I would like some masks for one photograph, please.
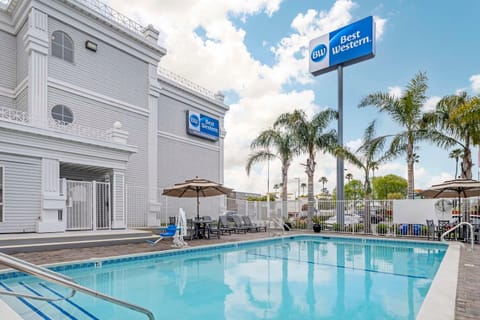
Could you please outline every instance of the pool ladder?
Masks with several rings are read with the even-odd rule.
[[[148,317],[149,320],[154,320],[155,318],[152,312],[147,309],[99,292],[77,284],[74,280],[62,274],[52,271],[48,269],[8,255],[0,252],[0,263],[14,269],[36,277],[71,289],[70,293],[67,297],[57,298],[53,298],[40,296],[36,296],[22,293],[5,291],[0,291],[0,295],[6,295],[33,299],[47,301],[55,301],[64,300],[73,297],[77,291],[124,307],[144,314]]]
[[[471,245],[472,251],[474,247],[474,230],[473,225],[467,222],[461,222],[453,227],[442,234],[440,239],[442,242],[446,242],[444,237],[458,228],[463,225],[465,225],[469,226],[470,230]]]

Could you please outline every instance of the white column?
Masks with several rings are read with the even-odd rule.
[[[112,197],[113,195],[112,204],[112,229],[125,229],[127,225],[127,221],[125,203],[125,198],[126,194],[125,189],[125,175],[124,171],[114,169],[112,176]]]
[[[149,111],[148,134],[148,170],[149,174],[148,179],[148,189],[149,209],[147,221],[148,226],[154,226],[157,222],[156,216],[161,210],[161,206],[158,197],[158,99],[160,95],[160,87],[157,80],[157,66],[150,64],[149,67],[149,94],[148,103]]]
[[[37,232],[62,232],[66,230],[66,192],[61,193],[60,180],[60,162],[56,159],[43,158],[42,161],[42,207],[39,219],[37,222],[36,229]]]
[[[47,14],[42,12],[35,8],[32,8],[29,14],[27,23],[28,27],[27,31],[23,39],[28,57],[28,112],[31,118],[32,124],[39,126],[46,126],[48,113],[47,99],[48,57],[49,48],[48,25],[48,18]]]

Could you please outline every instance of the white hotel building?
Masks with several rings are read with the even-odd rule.
[[[158,225],[159,218],[175,212],[161,195],[162,188],[195,176],[223,182],[224,117],[228,109],[221,94],[215,94],[160,68],[158,64],[167,51],[157,44],[159,32],[151,26],[144,27],[96,0],[0,0],[0,233],[43,232],[59,232],[73,230],[117,229]],[[187,133],[188,113],[213,121],[216,133],[198,136]],[[209,201],[217,212],[225,201],[216,197]]]

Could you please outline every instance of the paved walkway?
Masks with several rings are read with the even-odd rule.
[[[456,306],[456,320],[476,320],[480,319],[480,245],[477,244],[472,252],[467,245],[461,251],[459,266]],[[18,253],[13,255],[19,258],[26,260],[35,264],[44,264],[57,263],[96,258],[110,257],[129,254],[160,251],[171,249],[171,241],[162,241],[154,246],[144,243],[87,248],[66,249],[40,252]],[[202,245],[249,240],[264,238],[271,236],[269,233],[262,232],[258,233],[236,234],[229,236],[222,236],[221,239],[199,240],[188,241],[189,246],[193,247]],[[0,264],[0,269],[6,268]],[[287,234],[296,234],[291,231]]]
[[[465,246],[461,251],[461,255],[459,265],[459,271],[457,288],[456,311],[456,320],[476,320],[480,319],[480,245],[476,244],[472,252],[469,246]]]

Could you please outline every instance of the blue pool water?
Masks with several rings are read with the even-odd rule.
[[[61,268],[62,272],[70,276],[83,285],[148,308],[154,312],[157,319],[388,319],[415,319],[448,247],[440,244],[305,236],[287,238],[198,250],[191,249],[184,253],[179,252],[116,260],[106,261],[100,266],[93,263]],[[31,307],[15,298],[3,298],[27,319],[146,319],[145,316],[82,294],[78,294],[70,301],[51,304],[29,300]],[[0,285],[6,288],[45,295],[49,293],[65,294],[68,290],[28,277],[16,277],[0,276]]]

